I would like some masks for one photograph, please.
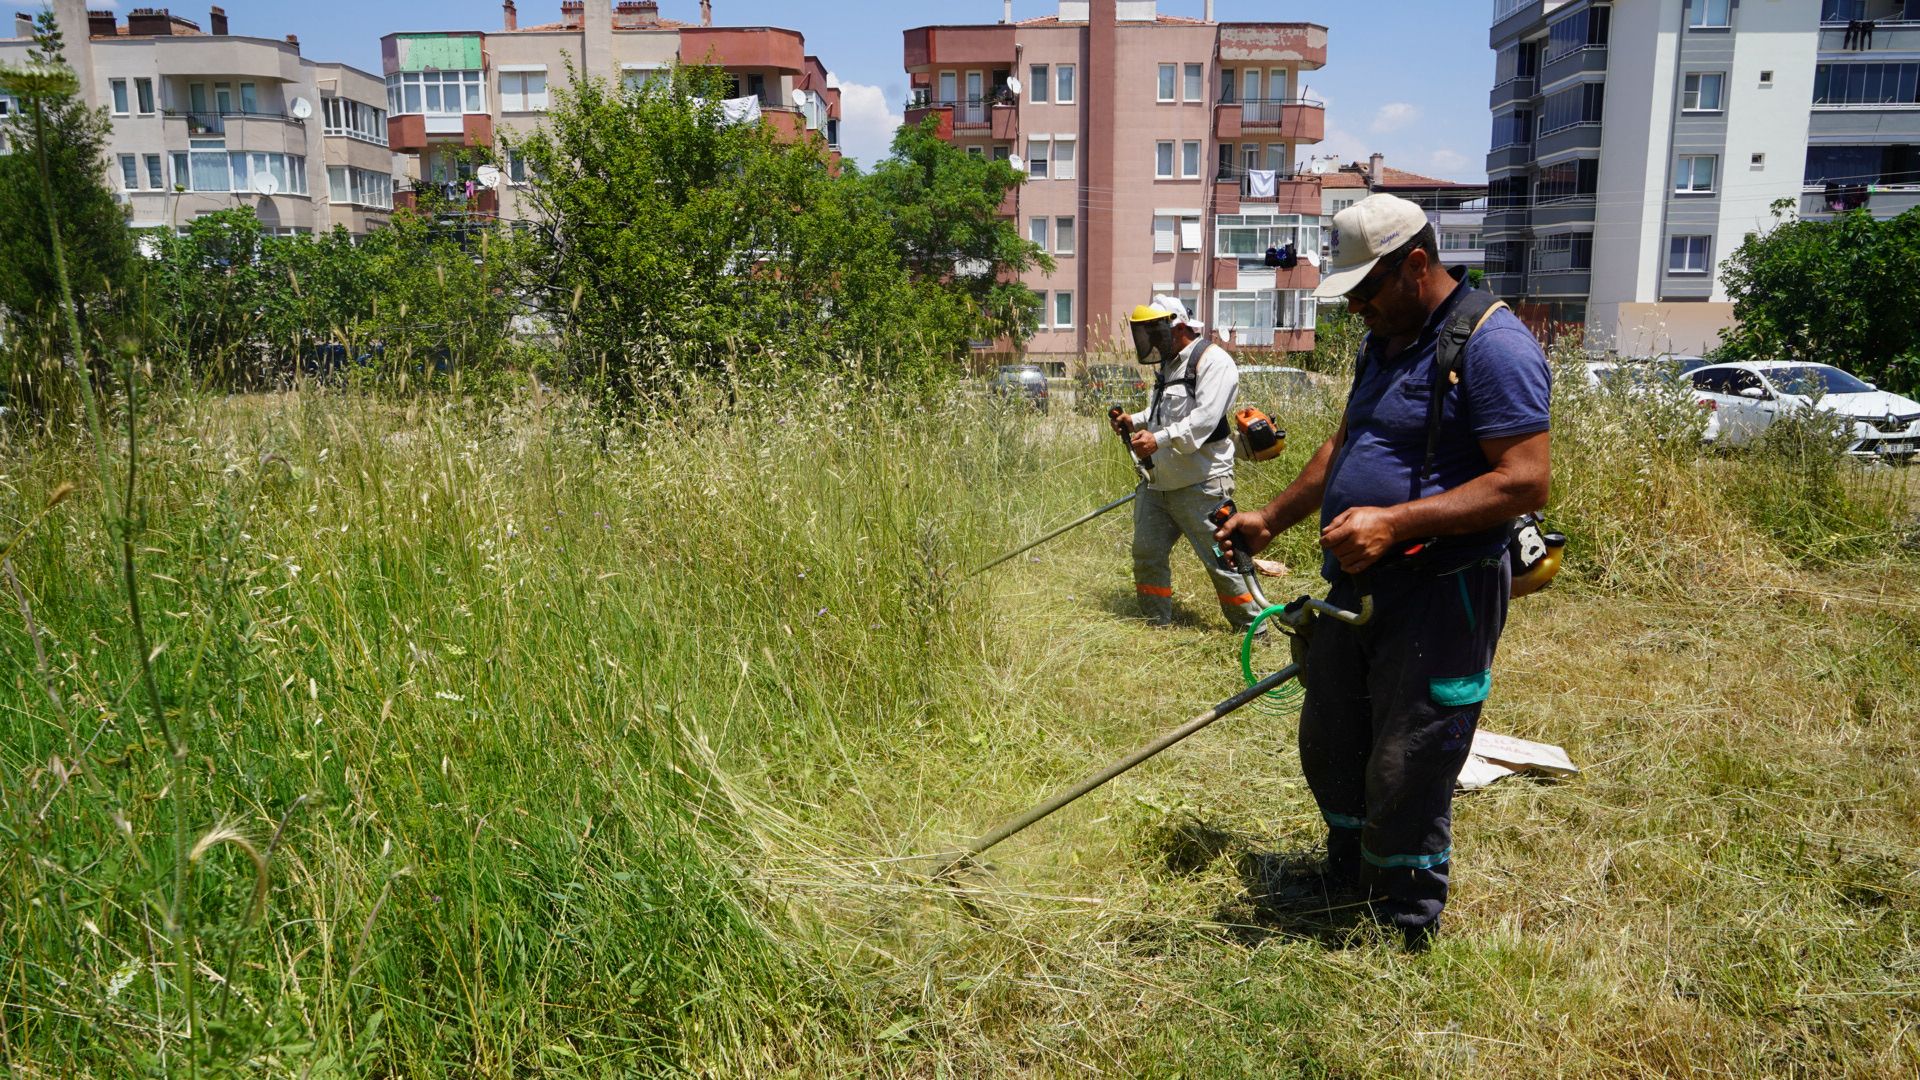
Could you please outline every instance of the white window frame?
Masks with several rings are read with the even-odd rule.
[[[1076,218],[1070,214],[1054,217],[1052,229],[1053,243],[1053,253],[1060,256],[1075,256],[1077,246],[1077,225]]]
[[[1035,244],[1043,251],[1049,250],[1051,246],[1051,220],[1049,216],[1042,215],[1029,217],[1029,241]]]
[[[1712,236],[1708,234],[1687,234],[1670,237],[1667,271],[1670,275],[1692,276],[1709,274],[1712,269]],[[1693,256],[1697,240],[1700,254],[1699,264],[1695,266]],[[1685,244],[1684,250],[1679,246]]]
[[[146,116],[156,115],[158,107],[153,78],[141,77],[133,80],[135,94],[133,102],[137,115]]]
[[[1155,179],[1175,179],[1176,144],[1173,140],[1160,140],[1156,142]]]
[[[1036,136],[1028,137],[1026,167],[1025,171],[1029,179],[1042,180],[1051,178],[1051,136]]]
[[[1182,68],[1182,100],[1186,102],[1204,102],[1206,90],[1205,67],[1203,63],[1185,63]]]
[[[1688,27],[1693,30],[1708,29],[1728,29],[1731,25],[1731,0],[1691,0],[1688,12]],[[1719,22],[1708,21],[1717,12]]]
[[[1051,296],[1050,311],[1053,319],[1052,326],[1056,329],[1072,329],[1075,325],[1074,294],[1072,290],[1055,290]],[[1060,308],[1063,300],[1066,308],[1066,316],[1064,320],[1060,317]]]
[[[1709,154],[1679,155],[1675,176],[1674,193],[1679,194],[1712,194],[1717,190],[1718,156]],[[1707,177],[1705,186],[1699,186],[1701,162],[1705,162]]]
[[[118,155],[118,161],[120,168],[120,177],[122,184],[122,191],[140,191],[140,163],[136,154],[123,153]]]
[[[1077,64],[1056,64],[1054,75],[1056,81],[1054,88],[1054,102],[1061,104],[1077,104]]]
[[[1323,228],[1320,215],[1261,213],[1217,214],[1213,220],[1214,257],[1238,260],[1244,269],[1264,269],[1265,250],[1269,247],[1283,248],[1289,243],[1295,244],[1298,252],[1318,251],[1329,230]],[[1252,231],[1251,251],[1233,251],[1229,239],[1245,231]]]
[[[548,111],[548,73],[545,67],[515,67],[501,67],[499,77],[499,107],[501,112],[530,113]],[[537,79],[539,84],[536,91],[532,82]]]
[[[1179,220],[1179,251],[1183,253],[1195,253],[1202,250],[1204,241],[1200,215],[1182,215]]]
[[[1028,102],[1034,104],[1045,104],[1050,102],[1052,70],[1050,64],[1029,64]]]
[[[1685,74],[1683,81],[1683,97],[1682,112],[1692,114],[1716,114],[1724,111],[1725,101],[1725,72],[1690,72]],[[1703,104],[1705,86],[1710,78],[1716,87],[1714,102],[1711,106]]]
[[[144,177],[150,189],[155,190],[164,190],[166,186],[164,162],[163,155],[154,153],[143,154],[142,162]]]
[[[1161,103],[1171,103],[1177,101],[1176,95],[1179,88],[1179,69],[1176,63],[1161,63],[1158,67],[1158,77],[1156,102]]]
[[[1203,164],[1202,142],[1197,140],[1185,140],[1181,142],[1180,155],[1181,179],[1199,179]]]
[[[1175,252],[1177,248],[1178,219],[1171,215],[1155,215],[1153,219],[1153,253],[1158,254],[1170,254]]]
[[[479,69],[456,69],[452,70],[399,72],[387,76],[391,115],[457,116],[489,113],[486,72]],[[433,110],[427,107],[426,90],[429,83],[440,91],[441,105]],[[460,109],[446,109],[444,94],[449,87],[459,91]],[[406,97],[410,90],[417,96],[418,107],[412,107]],[[469,108],[469,97],[475,107]]]
[[[1053,138],[1052,180],[1075,180],[1077,175],[1077,136],[1060,135],[1056,134]]]
[[[110,85],[111,115],[118,116],[132,116],[132,93],[129,80],[125,78],[115,78],[109,80]]]

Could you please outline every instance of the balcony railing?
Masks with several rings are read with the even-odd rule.
[[[264,119],[295,123],[303,122],[282,111],[229,109],[218,111],[166,110],[164,116],[171,119],[184,119],[191,134],[225,134],[226,121],[233,119]]]
[[[1223,95],[1217,104],[1241,106],[1243,126],[1277,126],[1284,123],[1287,107],[1319,109],[1325,109],[1322,101],[1300,98],[1245,98]]]
[[[1273,170],[1273,189],[1261,195],[1254,195],[1251,172],[1264,171],[1223,162],[1216,171],[1215,180],[1220,183],[1238,183],[1242,199],[1275,199],[1282,185],[1301,180],[1319,179],[1319,174],[1297,172],[1286,170]]]
[[[1013,103],[1016,99],[1007,91],[996,91],[980,97],[952,98],[938,98],[923,94],[915,94],[909,99],[906,108],[913,110],[932,109],[952,109],[955,127],[985,126],[989,124],[993,106]]]

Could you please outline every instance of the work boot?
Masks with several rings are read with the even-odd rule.
[[[1256,904],[1273,911],[1290,912],[1321,911],[1367,903],[1372,897],[1357,871],[1346,872],[1331,866],[1326,860],[1272,855],[1256,855],[1249,876],[1249,891]]]

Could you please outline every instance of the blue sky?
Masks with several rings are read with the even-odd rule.
[[[1314,151],[1354,161],[1376,151],[1397,167],[1453,179],[1482,180],[1490,120],[1485,97],[1492,83],[1493,56],[1486,43],[1491,5],[1483,0],[1369,0],[1363,3],[1305,3],[1282,0],[1216,0],[1216,17],[1224,21],[1313,21],[1330,27],[1329,66],[1304,80],[1310,93],[1328,102],[1328,139]],[[840,79],[843,89],[843,145],[863,162],[883,153],[906,96],[900,31],[928,23],[997,22],[1001,0],[949,0],[940,4],[902,0],[830,0],[809,4],[783,0],[714,0],[716,23],[789,26],[804,32],[808,46]],[[304,55],[379,70],[378,39],[397,30],[499,29],[502,9],[496,0],[226,0],[233,32],[268,37],[298,34]],[[559,0],[519,0],[520,20],[530,24],[558,19]],[[144,0],[205,23],[207,0]],[[699,0],[660,0],[663,16],[697,22]],[[1055,0],[1015,0],[1016,19],[1055,13]],[[1163,14],[1200,16],[1203,0],[1160,0]],[[88,6],[130,9],[143,0],[93,0]],[[38,10],[39,0],[4,0],[9,8]]]

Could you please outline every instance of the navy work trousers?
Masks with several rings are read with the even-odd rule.
[[[1367,625],[1353,628],[1330,618],[1316,618],[1309,647],[1299,741],[1304,774],[1329,829],[1328,849],[1331,873],[1369,886],[1379,918],[1406,931],[1435,930],[1446,899],[1451,856],[1451,796],[1489,690],[1491,666],[1507,613],[1511,573],[1503,554],[1459,564],[1369,572],[1361,582],[1343,575],[1329,594],[1335,604],[1355,611],[1363,589],[1374,597],[1374,615]]]

